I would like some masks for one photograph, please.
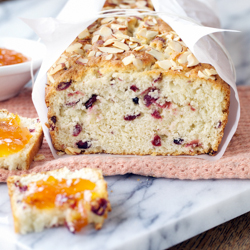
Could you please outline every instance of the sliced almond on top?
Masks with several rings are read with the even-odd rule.
[[[178,61],[179,63],[183,64],[187,62],[187,58],[189,54],[190,56],[191,52],[189,51],[182,53],[179,58]]]
[[[82,44],[80,43],[75,43],[71,45],[66,49],[66,52],[74,52],[76,50],[81,48],[82,46]]]
[[[132,54],[128,56],[123,59],[122,62],[123,62],[125,66],[130,64],[131,63],[132,63],[135,58],[136,57]]]
[[[145,1],[138,1],[135,3],[138,8],[145,8],[147,4],[147,2]]]
[[[81,58],[77,59],[76,63],[81,64],[87,64],[88,63],[88,59],[84,58]]]
[[[118,24],[111,24],[111,29],[119,30],[123,30],[127,29],[127,26],[122,25]]]
[[[105,18],[101,20],[101,24],[105,24],[113,21],[116,19],[113,17],[109,17]]]
[[[210,69],[206,69],[204,70],[207,75],[209,76],[213,75],[217,75],[218,74],[216,70],[212,68]]]
[[[186,66],[188,67],[197,66],[195,65],[199,64],[199,62],[193,54],[191,54],[187,56],[188,65]]]
[[[124,43],[117,41],[115,41],[113,45],[113,46],[118,48],[121,49],[125,50],[129,50],[128,44],[127,46],[125,43]]]
[[[90,51],[88,55],[88,57],[92,57],[95,56],[95,51]]]
[[[116,40],[114,39],[109,39],[106,41],[105,42],[103,45],[106,46],[113,44]]]
[[[139,69],[143,68],[143,62],[139,59],[135,58],[134,60],[133,58],[133,63],[136,68]]]
[[[201,78],[203,78],[207,80],[208,79],[216,80],[215,79],[215,77],[210,75],[210,76],[206,74],[205,69],[203,72],[199,71],[198,72],[198,76]]]
[[[136,35],[137,36],[146,38],[147,30],[148,29],[144,28],[140,30],[139,30]]]
[[[66,62],[66,58],[64,57],[60,57],[60,58],[57,62],[57,64],[64,63]]]
[[[161,61],[157,61],[156,64],[161,68],[165,70],[169,70],[172,66],[172,64],[170,60],[163,60]]]
[[[64,68],[62,64],[58,64],[56,67],[51,69],[50,71],[50,75],[52,75],[61,70]]]
[[[158,32],[154,31],[150,31],[150,30],[146,32],[146,38],[150,40],[154,38],[154,37],[158,35]]]
[[[149,51],[147,51],[145,52],[151,55],[157,59],[159,61],[165,60],[164,59],[164,54],[156,50],[152,49]]]
[[[92,44],[93,44],[99,40],[100,35],[94,35],[92,38]]]
[[[88,30],[89,29],[85,29],[85,30],[81,32],[78,36],[79,39],[83,39],[90,36],[90,34]]]
[[[116,38],[123,39],[129,39],[130,37],[129,36],[124,34],[120,31],[119,30],[117,31],[112,35],[115,36]]]
[[[172,40],[171,42],[170,40],[168,44],[171,49],[175,51],[180,53],[181,51],[182,53],[182,49],[183,49],[181,44],[177,42]]]
[[[96,51],[96,57],[98,57],[102,55],[102,53],[98,51],[97,53]]]
[[[141,43],[141,40],[138,39],[134,37],[129,37],[130,41],[134,42]]]
[[[55,81],[53,77],[49,74],[48,73],[48,78],[51,83],[55,83]]]
[[[124,52],[124,50],[116,48],[110,47],[98,47],[99,50],[105,53],[112,53],[112,54],[116,53],[120,53]]]
[[[105,59],[107,60],[111,60],[113,56],[113,54],[108,54],[110,55],[107,55]]]
[[[91,44],[87,44],[84,46],[84,50],[88,50],[91,49],[92,45]]]
[[[139,51],[147,47],[144,45],[141,46],[139,46],[134,49],[134,51]]]
[[[105,26],[104,26],[100,29],[99,34],[104,37],[108,37],[108,36],[112,35],[112,30],[109,28]]]

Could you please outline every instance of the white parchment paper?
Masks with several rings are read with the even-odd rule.
[[[234,66],[229,54],[224,47],[222,34],[212,35],[214,33],[221,32],[226,30],[219,29],[219,20],[214,11],[214,0],[206,2],[203,0],[152,0],[153,4],[158,16],[159,16],[172,27],[198,59],[201,63],[208,63],[214,66],[221,78],[231,86],[230,109],[228,123],[225,130],[224,136],[216,156],[203,155],[197,156],[190,156],[204,159],[212,161],[220,159],[223,155],[229,143],[237,128],[240,115],[240,105],[236,85],[236,79]],[[47,81],[46,74],[48,70],[81,31],[86,28],[98,18],[102,16],[98,13],[103,7],[105,0],[95,0],[87,1],[69,0],[57,18],[27,19],[21,19],[25,22],[38,34],[47,48],[46,55],[38,75],[33,89],[32,98],[42,124],[45,136],[54,157],[59,158],[52,144],[48,128],[44,125],[47,121],[47,108],[45,104],[45,85]],[[129,15],[132,10],[125,10],[125,14]],[[148,13],[153,15],[153,12]]]

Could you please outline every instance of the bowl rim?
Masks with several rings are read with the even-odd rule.
[[[31,59],[30,60],[25,62],[11,65],[0,66],[0,76],[5,75],[16,74],[21,73],[26,71],[30,71],[31,67],[31,63],[33,63],[33,70],[37,70],[40,67],[43,60],[44,56],[45,53],[42,53],[42,56],[38,57],[33,60],[31,55],[26,56]],[[12,37],[0,37],[0,47],[2,47],[1,45],[1,41],[7,42],[8,41],[17,41],[15,42],[22,41],[24,44],[25,42],[32,43],[33,43],[34,46],[37,46],[37,49],[42,50],[45,52],[46,50],[46,46],[42,43],[38,41],[24,38]],[[7,46],[5,47],[8,49],[10,49],[14,50],[16,49],[14,48],[7,48]],[[17,51],[21,53],[23,53],[22,51],[18,50],[15,51]]]

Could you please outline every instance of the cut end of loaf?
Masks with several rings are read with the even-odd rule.
[[[218,149],[227,120],[229,101],[229,89],[222,85],[211,84],[202,79],[187,78],[177,73],[171,75],[157,71],[137,73],[109,72],[107,71],[100,76],[93,72],[88,74],[79,82],[72,84],[63,91],[55,91],[53,95],[55,102],[50,101],[49,125],[53,143],[56,149],[70,154],[91,153],[131,154],[146,155],[150,154],[157,155],[180,155],[184,154],[191,155],[207,153],[214,154]]]

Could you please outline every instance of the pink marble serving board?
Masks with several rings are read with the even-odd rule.
[[[117,175],[131,173],[148,176],[184,179],[218,179],[231,178],[250,179],[250,90],[250,86],[239,86],[238,90],[241,106],[241,117],[238,128],[227,149],[224,155],[220,160],[213,162],[207,161],[202,159],[181,157],[165,156],[124,156],[104,154],[86,155],[74,156],[62,159],[55,160],[52,155],[45,139],[39,153],[44,155],[45,159],[41,161],[32,162],[30,169],[26,171],[11,171],[0,169],[0,182],[6,182],[8,176],[39,172],[57,169],[66,166],[72,170],[86,167],[102,169],[104,175]],[[22,116],[34,118],[37,114],[31,99],[31,89],[25,88],[18,96],[6,101],[0,102],[0,109],[6,109],[11,112],[16,113]]]

